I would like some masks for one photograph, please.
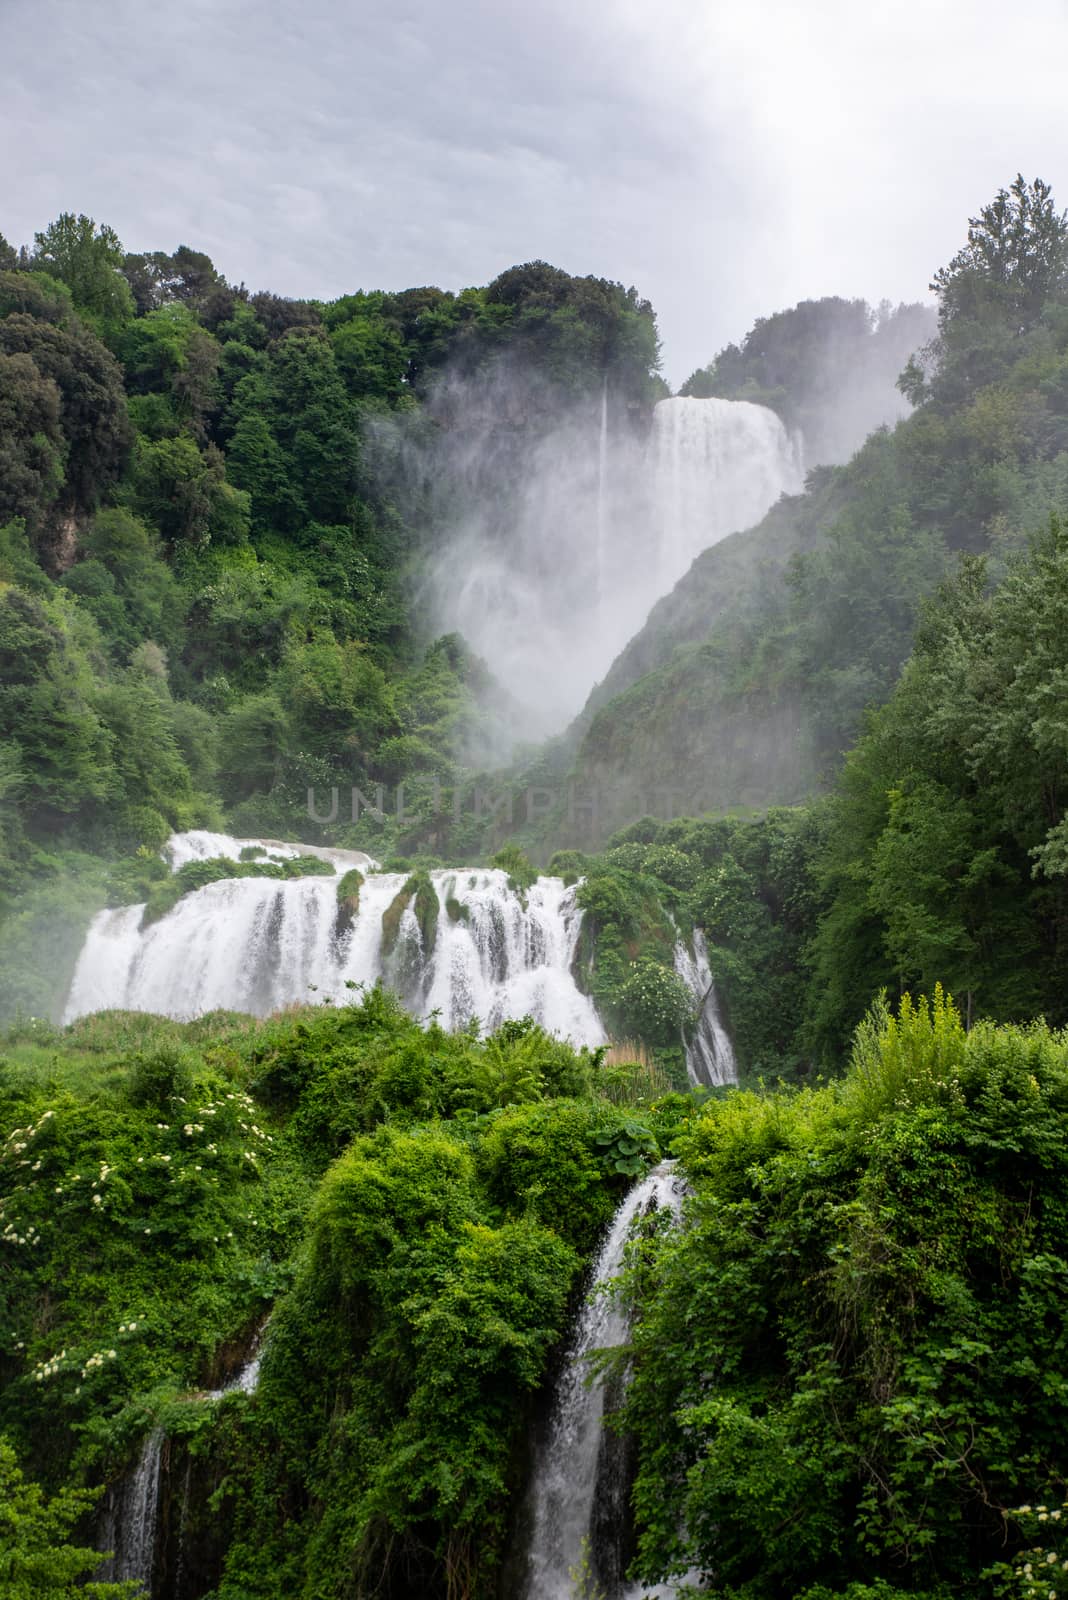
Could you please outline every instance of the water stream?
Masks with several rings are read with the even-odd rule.
[[[696,1086],[713,1087],[737,1082],[737,1065],[731,1040],[721,1016],[704,935],[700,929],[693,929],[692,949],[681,938],[676,944],[674,962],[676,972],[687,984],[696,1002],[697,1016],[692,1037],[687,1045],[687,1069],[690,1082]]]
[[[157,1427],[145,1438],[135,1469],[109,1491],[101,1523],[101,1539],[103,1547],[114,1552],[110,1560],[102,1565],[99,1581],[119,1582],[128,1581],[139,1582],[147,1592],[151,1592],[163,1448],[166,1434]]]
[[[631,1600],[631,1596],[658,1593],[621,1584],[618,1534],[627,1517],[625,1472],[621,1472],[616,1439],[603,1428],[607,1386],[601,1377],[588,1382],[592,1352],[624,1344],[628,1329],[626,1312],[615,1298],[597,1292],[622,1269],[625,1247],[636,1219],[651,1210],[666,1208],[677,1214],[684,1193],[673,1162],[663,1162],[634,1186],[618,1208],[593,1269],[591,1293],[581,1311],[556,1391],[547,1437],[537,1457],[530,1494],[532,1532],[528,1553],[524,1600],[573,1600],[573,1576],[585,1558],[590,1562],[591,1576],[598,1589],[607,1589],[607,1600]]]

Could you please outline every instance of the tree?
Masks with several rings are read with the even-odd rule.
[[[66,283],[71,290],[77,309],[91,320],[104,337],[116,335],[133,314],[133,299],[128,285],[121,272],[124,256],[123,248],[113,229],[103,224],[98,227],[89,216],[64,213],[45,230],[36,234],[34,265]]]
[[[113,357],[94,334],[72,317],[66,324],[28,311],[14,311],[0,318],[0,354],[30,356],[42,378],[53,380],[61,399],[60,419],[67,449],[63,499],[74,510],[92,509],[123,472],[129,453],[131,434],[121,374]]]
[[[66,445],[60,422],[60,395],[54,380],[43,376],[29,355],[22,353],[0,356],[0,522],[22,515],[32,530],[56,498],[63,483]]]
[[[899,388],[914,405],[933,398],[944,407],[962,402],[984,385],[1001,380],[1021,354],[1021,342],[1041,325],[1047,307],[1068,282],[1068,213],[1056,211],[1050,186],[1037,178],[1029,185],[1019,173],[1008,190],[1003,190],[969,222],[966,245],[933,278],[930,287],[939,297],[939,334],[910,359],[899,379]]]
[[[202,452],[187,434],[139,443],[134,476],[134,503],[139,514],[158,528],[167,544],[206,544],[211,539],[217,519],[223,524],[225,543],[240,543],[247,529],[247,505],[225,481],[225,466],[221,452],[209,444]]]
[[[95,682],[92,666],[79,636],[78,619],[68,596],[38,597],[13,586],[0,586],[0,740],[13,746],[26,775],[25,796],[35,818],[46,830],[57,817],[69,817],[110,796],[113,782],[111,737],[92,705]]]
[[[137,310],[141,316],[174,300],[197,308],[219,287],[225,287],[225,281],[215,268],[209,256],[186,245],[181,245],[171,255],[160,251],[142,254],[126,254],[122,260],[121,271],[132,292]]]
[[[1068,264],[1068,212],[1056,212],[1050,186],[1037,177],[1029,185],[1019,173],[1008,190],[1000,189],[994,200],[969,221],[967,244],[934,277],[930,286],[940,299],[939,318],[942,330],[959,315],[977,317],[996,311],[1018,323],[1022,333],[1037,319],[1050,295],[1063,283]]]
[[[73,1545],[68,1542],[73,1526],[86,1516],[101,1491],[64,1488],[48,1500],[39,1486],[23,1477],[13,1447],[0,1437],[0,1589],[7,1600],[126,1600],[138,1590],[135,1583],[85,1583],[85,1579],[102,1564],[100,1551]]]

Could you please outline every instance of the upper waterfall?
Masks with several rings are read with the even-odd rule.
[[[782,494],[800,490],[802,479],[799,449],[776,414],[766,407],[746,402],[711,398],[674,397],[659,402],[654,410],[650,444],[655,536],[655,588],[657,597],[672,588],[700,552],[732,532],[753,526]]]
[[[681,578],[697,554],[728,534],[755,525],[781,495],[802,488],[799,451],[775,412],[756,404],[718,399],[672,398],[657,403],[647,429],[615,405],[607,380],[596,400],[569,412],[522,453],[502,447],[500,416],[469,401],[473,419],[440,465],[438,521],[446,531],[429,571],[430,603],[440,629],[460,631],[524,710],[522,733],[533,736],[554,732],[573,715],[660,598]]]

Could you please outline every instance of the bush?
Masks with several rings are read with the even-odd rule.
[[[167,1111],[172,1109],[175,1102],[188,1097],[192,1090],[195,1058],[192,1054],[177,1047],[167,1047],[152,1053],[135,1055],[131,1061],[127,1093],[130,1104],[138,1108]]]
[[[656,961],[645,959],[633,964],[620,992],[620,1006],[629,1032],[654,1044],[669,1045],[676,1041],[683,1026],[692,1019],[695,1002],[687,984],[673,971]]]

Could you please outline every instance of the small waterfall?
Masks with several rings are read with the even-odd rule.
[[[254,1394],[258,1386],[263,1354],[263,1347],[267,1327],[265,1323],[254,1338],[248,1354],[238,1371],[218,1388],[208,1391],[204,1398],[210,1401],[215,1401],[231,1393]]]
[[[696,1086],[713,1087],[737,1082],[737,1065],[731,1040],[721,1020],[703,930],[693,929],[692,950],[680,939],[676,944],[674,956],[675,971],[685,981],[699,1007],[693,1035],[687,1046],[687,1071],[690,1082]]]
[[[142,906],[103,911],[92,922],[75,973],[63,1020],[101,1009],[133,1009],[186,1019],[220,1008],[266,1015],[289,1004],[316,998],[343,1002],[351,997],[346,982],[369,985],[382,977],[398,988],[410,1010],[424,1019],[436,1013],[445,1028],[454,1029],[475,1018],[491,1029],[507,1018],[531,1015],[549,1030],[579,1045],[599,1045],[606,1037],[591,1000],[578,989],[571,970],[582,921],[575,890],[556,878],[541,877],[524,894],[511,888],[505,871],[482,869],[433,872],[430,877],[438,904],[432,948],[425,949],[413,899],[402,911],[394,949],[383,951],[383,918],[406,888],[407,875],[369,872],[360,891],[359,908],[350,928],[338,937],[337,874],[369,858],[330,851],[336,874],[286,880],[253,877],[218,881],[183,897],[166,916],[142,930]],[[166,847],[172,863],[223,855],[235,860],[248,843],[216,835],[175,835]],[[297,856],[304,846],[271,846]]]
[[[189,1506],[191,1497],[193,1458],[191,1454],[187,1457],[179,1501],[174,1584],[174,1593],[179,1596],[183,1595],[187,1561],[187,1526],[189,1519]]]
[[[601,1379],[587,1383],[589,1358],[594,1351],[623,1344],[627,1334],[627,1316],[617,1300],[596,1292],[621,1270],[628,1237],[635,1219],[648,1211],[665,1207],[678,1213],[683,1189],[672,1162],[664,1162],[633,1187],[618,1209],[593,1269],[593,1293],[581,1312],[556,1393],[547,1439],[537,1461],[531,1490],[532,1533],[527,1562],[525,1600],[571,1600],[574,1591],[571,1574],[582,1562],[584,1543],[599,1587],[607,1580],[613,1584],[607,1600],[627,1600],[640,1589],[621,1593],[616,1571],[605,1575],[598,1568],[597,1532],[602,1510],[618,1517],[625,1509],[612,1446],[616,1441],[604,1432],[605,1385]],[[617,1560],[606,1564],[618,1569]]]
[[[151,1592],[156,1539],[162,1453],[165,1436],[162,1429],[154,1429],[146,1439],[136,1466],[117,1488],[110,1491],[101,1527],[102,1539],[106,1548],[112,1548],[115,1554],[103,1565],[100,1581],[114,1582],[131,1581],[140,1583],[147,1592]]]

